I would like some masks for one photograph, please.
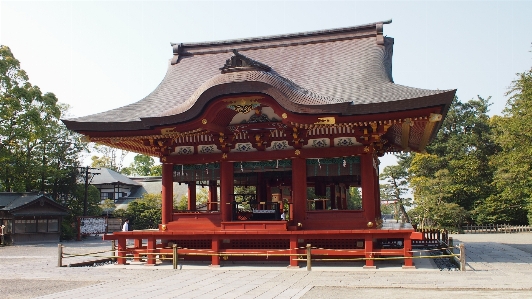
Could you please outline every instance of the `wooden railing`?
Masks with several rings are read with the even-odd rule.
[[[505,224],[488,224],[484,225],[467,225],[462,227],[464,233],[506,233],[527,232],[532,232],[532,226],[528,225],[520,225],[520,226]]]
[[[447,230],[437,229],[416,229],[417,232],[421,232],[423,235],[423,240],[412,240],[412,245],[415,246],[438,247],[444,244],[449,244],[449,238]]]

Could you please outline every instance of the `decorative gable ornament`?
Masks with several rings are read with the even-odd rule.
[[[227,60],[224,66],[220,69],[222,74],[234,72],[245,71],[270,71],[271,67],[247,57],[244,55],[240,54],[237,50],[233,49],[234,56]]]

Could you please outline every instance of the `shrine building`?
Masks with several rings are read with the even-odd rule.
[[[63,120],[69,129],[79,132],[88,141],[160,158],[162,165],[162,218],[158,230],[138,230],[105,235],[104,240],[118,240],[119,264],[125,263],[125,252],[171,253],[170,245],[177,244],[185,258],[207,259],[214,266],[241,259],[265,260],[265,256],[235,256],[244,253],[271,255],[270,260],[285,260],[290,267],[298,266],[297,254],[303,254],[306,243],[313,246],[312,254],[323,258],[404,256],[404,266],[413,267],[411,242],[422,237],[408,224],[383,222],[381,218],[378,173],[379,157],[385,154],[404,151],[423,152],[426,146],[436,135],[455,95],[455,90],[427,90],[395,84],[392,77],[392,56],[394,39],[383,35],[383,26],[391,20],[353,27],[246,39],[198,43],[175,43],[166,76],[153,92],[138,102],[119,108],[88,116]],[[179,211],[174,208],[173,181],[188,185],[188,209]],[[209,187],[207,209],[200,211],[196,209],[197,186]],[[157,263],[153,254],[147,257],[148,266]],[[126,239],[135,240],[135,247],[126,248]],[[374,260],[366,259],[365,266],[374,267]]]

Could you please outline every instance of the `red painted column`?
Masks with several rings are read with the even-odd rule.
[[[232,195],[234,192],[234,181],[233,166],[233,162],[222,161],[220,168],[220,177],[221,175],[220,190],[221,204],[220,208],[222,217],[222,221],[231,221],[232,217],[232,207],[230,203],[233,200]]]
[[[117,264],[120,265],[125,265],[126,263],[126,257],[125,259],[126,254],[125,249],[126,251],[126,239],[124,238],[119,238],[117,243]]]
[[[361,164],[361,175],[362,197],[363,208],[366,219],[368,222],[372,222],[374,225],[375,219],[375,184],[378,184],[379,181],[375,182],[375,178],[373,164],[373,159],[372,154],[365,154],[360,156]]]
[[[372,258],[374,257],[373,250],[373,236],[370,234],[366,234],[365,237],[365,257],[367,258]],[[371,260],[367,259],[365,263],[365,267],[370,268],[374,268],[374,260]]]
[[[219,239],[217,236],[213,236],[211,246],[211,251],[214,253],[218,253],[219,251]],[[215,267],[219,267],[220,265],[220,257],[217,255],[213,255],[211,258],[211,265],[209,266]]]
[[[187,209],[191,211],[195,211],[196,209],[196,193],[197,195],[196,188],[196,182],[194,181],[190,182],[188,182],[188,202]]]
[[[135,239],[134,242],[134,248],[137,249],[141,249],[142,247],[142,239]],[[137,251],[136,253],[135,251],[134,255],[134,259],[132,259],[136,262],[140,262],[140,257]]]
[[[412,241],[410,237],[412,237],[409,235],[404,238],[404,257],[411,257],[413,256],[412,249]],[[404,262],[404,266],[407,267],[412,267],[414,266],[413,259],[411,258],[405,258]]]
[[[306,216],[307,189],[306,166],[306,160],[299,158],[292,158],[292,199],[294,211],[293,215],[295,224],[301,223],[305,220]]]
[[[298,245],[297,234],[296,236],[295,234],[290,236],[290,254],[297,254],[297,249]],[[289,268],[294,268],[294,267],[298,268],[299,267],[296,255],[291,255],[290,258]]]
[[[342,207],[343,210],[347,210],[348,209],[347,200],[347,192],[345,184],[342,184],[339,186],[341,195]]]
[[[152,237],[147,239],[147,254],[148,252],[147,259],[147,263],[144,265],[149,266],[154,266],[156,263],[156,259],[154,254],[152,253],[155,253],[156,245],[156,239],[155,239]]]
[[[342,209],[340,208],[342,207],[337,205],[336,194],[336,185],[334,184],[332,184],[329,186],[330,190],[330,195],[331,209]]]
[[[211,203],[208,205],[210,211],[217,211],[218,209],[218,205],[216,202],[218,201],[217,182],[218,181],[212,180],[210,181],[209,182],[209,190],[208,197],[209,195],[208,201]]]
[[[167,224],[172,221],[173,207],[173,164],[163,163],[162,166],[162,208],[161,212],[162,218],[162,224]]]
[[[375,185],[375,199],[376,203],[375,216],[377,218],[381,218],[381,208],[380,191],[379,180],[378,171],[376,168],[374,171],[375,180],[376,184]]]

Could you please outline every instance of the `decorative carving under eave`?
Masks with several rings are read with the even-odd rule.
[[[231,103],[227,105],[227,108],[243,114],[247,114],[248,113],[254,109],[260,107],[260,103],[258,100],[261,98],[243,98],[241,99],[228,101]]]
[[[248,132],[247,137],[248,135],[248,139],[253,146],[255,148],[260,151],[264,151],[265,149],[271,145],[271,131],[265,130],[264,131]]]
[[[289,136],[291,135],[292,137],[289,141],[289,145],[290,145],[297,149],[300,149],[306,142],[305,138],[307,134],[307,130],[295,127],[292,127],[292,131],[290,132],[286,132],[286,135]]]
[[[316,125],[331,125],[336,123],[336,121],[335,117],[320,117],[319,119],[318,117],[318,122],[313,123]]]
[[[261,107],[257,107],[253,110],[255,110],[255,113],[247,120],[242,121],[241,123],[245,124],[246,123],[254,123],[273,122],[278,122],[278,120],[274,118],[270,119],[267,115],[262,113]]]
[[[382,157],[387,152],[390,147],[389,143],[388,145],[388,140],[384,138],[380,138],[380,140],[376,142],[373,143],[373,147],[375,151],[374,153],[379,157]]]
[[[234,56],[227,60],[226,61],[225,65],[220,69],[222,74],[233,72],[244,71],[270,71],[271,67],[240,54],[237,50],[233,49]]]
[[[216,139],[216,144],[219,150],[223,152],[224,153],[228,153],[234,146],[233,142],[235,138],[235,136],[231,134],[232,135],[227,135],[223,133],[219,133],[219,136],[217,140]]]

